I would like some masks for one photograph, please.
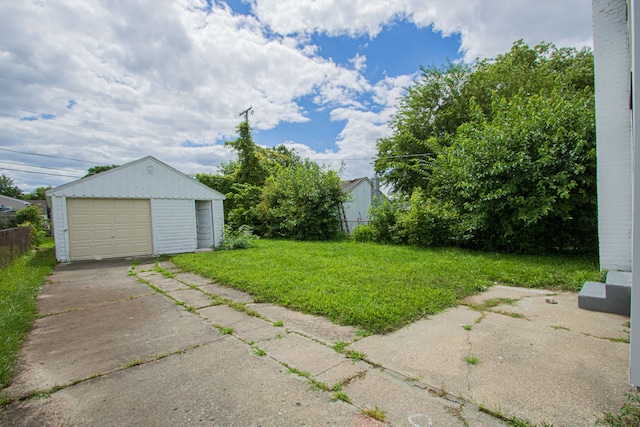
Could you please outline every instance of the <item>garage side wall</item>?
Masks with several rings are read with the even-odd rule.
[[[214,228],[214,246],[217,247],[221,246],[224,240],[224,213],[223,200],[217,199],[212,201],[213,214]]]
[[[66,206],[66,198],[62,196],[57,196],[51,198],[52,210],[53,234],[55,238],[55,245],[56,259],[60,262],[70,262],[70,253],[68,241],[68,228]]]
[[[151,199],[151,211],[153,235],[154,252],[156,255],[165,254],[171,254],[187,252],[194,252],[197,247],[197,235],[195,211],[195,200],[163,199]]]

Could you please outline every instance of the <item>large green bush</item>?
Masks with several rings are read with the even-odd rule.
[[[24,226],[29,226],[31,229],[30,233],[31,245],[33,247],[39,247],[44,239],[46,233],[44,230],[44,221],[41,213],[38,207],[34,205],[32,205],[18,211],[14,220],[15,225]]]
[[[558,250],[594,251],[597,247],[596,173],[593,74],[593,54],[587,49],[580,51],[543,44],[531,48],[519,40],[510,51],[493,59],[480,60],[470,67],[451,64],[442,68],[422,68],[422,73],[399,103],[399,109],[390,122],[393,136],[379,140],[375,169],[394,190],[394,200],[375,209],[372,223],[379,241],[396,241],[425,246],[452,244],[473,247],[523,252]],[[395,205],[396,213],[389,211]]]
[[[258,207],[264,226],[266,237],[283,237],[301,240],[325,240],[337,237],[340,230],[340,222],[339,207],[345,197],[340,188],[340,178],[334,170],[325,170],[312,161],[305,160],[292,167],[279,167],[274,175],[268,178],[262,192],[262,199]]]

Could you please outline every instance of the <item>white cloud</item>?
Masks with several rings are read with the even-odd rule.
[[[253,0],[253,10],[258,18],[276,32],[289,35],[300,33],[318,32],[330,35],[367,35],[373,38],[386,26],[392,26],[396,20],[405,19],[421,27],[433,26],[435,30],[446,36],[458,33],[461,38],[460,50],[464,55],[465,61],[471,62],[478,57],[492,57],[509,49],[514,41],[521,38],[533,45],[543,41],[552,42],[560,46],[591,46],[591,0],[484,0],[480,1],[420,0],[371,1],[367,0]]]
[[[3,132],[0,136],[0,147],[55,156],[88,160],[85,164],[59,159],[55,161],[81,174],[95,163],[123,163],[150,154],[188,173],[204,163],[206,172],[231,156],[220,144],[222,139],[234,137],[239,112],[252,105],[256,113],[250,119],[255,129],[269,129],[281,122],[303,122],[309,119],[297,100],[311,94],[321,106],[361,106],[355,99],[371,86],[357,70],[345,68],[316,55],[316,47],[294,38],[270,35],[256,18],[232,13],[228,6],[215,4],[207,13],[205,2],[179,1],[142,1],[111,3],[59,0],[50,2],[3,2],[0,6],[0,119]],[[58,185],[70,178],[22,174],[11,171],[10,175],[27,189],[40,185]],[[13,161],[45,166],[53,159],[11,153]],[[41,114],[54,115],[54,120],[20,121],[21,117],[37,117]],[[199,148],[185,147],[184,141],[208,146]]]
[[[329,110],[331,119],[346,124],[335,140],[335,148],[322,153],[291,141],[301,154],[338,167],[345,161],[345,178],[372,174],[370,159],[375,153],[375,140],[390,133],[386,125],[403,87],[409,86],[412,76],[387,77],[375,82],[364,78],[367,56],[356,54],[345,67],[320,56],[321,49],[310,41],[313,33],[375,36],[404,18],[420,27],[430,26],[445,35],[459,33],[466,61],[506,51],[518,37],[531,44],[544,40],[561,45],[589,45],[591,37],[591,6],[589,0],[484,0],[480,2],[454,2],[442,0],[382,0],[252,0],[253,15],[237,14],[219,0],[209,8],[205,0],[137,0],[118,2],[55,0],[40,2],[26,0],[0,2],[0,150],[0,160],[64,169],[49,172],[82,175],[88,167],[98,163],[121,164],[150,154],[185,172],[214,172],[216,166],[234,155],[220,143],[234,137],[239,113],[251,105],[257,113],[249,118],[257,130],[271,129],[281,123],[301,123],[309,120],[301,99],[312,99],[318,109]],[[44,185],[60,185],[72,178],[1,170],[25,190]],[[0,168],[27,168],[0,162]],[[14,151],[38,153],[49,157],[20,154]],[[84,159],[87,164],[67,159]]]

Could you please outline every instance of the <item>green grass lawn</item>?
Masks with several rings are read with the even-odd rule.
[[[56,264],[53,242],[53,238],[47,238],[39,251],[29,253],[19,258],[12,264],[0,270],[0,388],[6,386],[11,378],[14,365],[21,345],[31,326],[36,313],[36,304],[35,299],[40,288]]]
[[[221,284],[250,292],[258,302],[270,302],[307,313],[325,316],[336,323],[354,326],[370,333],[386,333],[426,315],[433,314],[457,304],[459,299],[485,289],[495,283],[527,287],[577,291],[586,280],[601,280],[596,258],[556,256],[522,256],[476,252],[457,249],[418,249],[401,246],[346,242],[302,242],[279,240],[258,240],[247,250],[225,251],[177,255],[172,260],[182,269],[206,276]]]

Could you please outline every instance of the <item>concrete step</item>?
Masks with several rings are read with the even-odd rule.
[[[606,283],[596,282],[586,282],[583,286],[578,297],[578,307],[585,309],[630,316],[631,287],[631,273],[625,272],[613,271],[608,273]]]

